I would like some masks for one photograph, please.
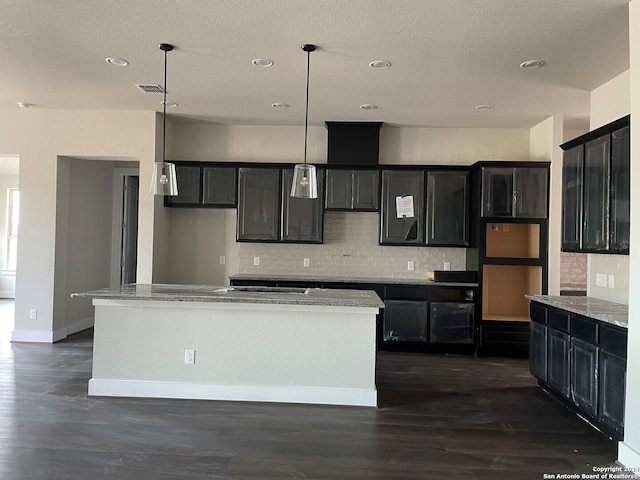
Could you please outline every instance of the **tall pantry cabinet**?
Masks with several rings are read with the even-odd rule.
[[[474,165],[474,194],[479,206],[474,213],[473,227],[474,243],[479,248],[468,255],[468,269],[477,268],[480,280],[480,339],[478,353],[484,355],[501,355],[525,357],[528,353],[529,331],[529,300],[524,296],[546,294],[548,289],[548,208],[549,162],[488,162],[479,162]]]

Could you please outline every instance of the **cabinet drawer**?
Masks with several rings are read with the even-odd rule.
[[[602,349],[619,356],[624,359],[626,359],[627,353],[627,332],[621,328],[606,324],[601,324],[600,329],[599,344]]]
[[[597,341],[598,326],[596,321],[577,316],[572,316],[571,321],[571,335],[584,341],[595,345]]]
[[[385,289],[385,298],[389,299],[410,300],[428,300],[428,288],[423,286],[387,286]]]
[[[553,328],[562,332],[569,333],[569,323],[570,313],[551,308],[548,311],[548,325]]]
[[[542,324],[547,324],[547,314],[548,308],[542,305],[535,302],[531,302],[530,307],[530,317],[531,321]]]

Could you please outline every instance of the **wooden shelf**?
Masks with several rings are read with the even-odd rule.
[[[486,223],[486,257],[536,259],[540,258],[540,224],[512,223]]]
[[[482,320],[484,321],[515,322],[529,322],[530,320],[529,315],[525,316],[509,315],[495,314],[490,312],[483,315]]]

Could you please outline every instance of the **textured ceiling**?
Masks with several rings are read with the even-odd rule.
[[[325,121],[378,121],[403,126],[462,127],[529,127],[553,114],[562,114],[579,123],[589,116],[589,91],[628,69],[628,0],[134,0],[0,0],[0,109],[17,108],[17,102],[29,102],[39,109],[80,109],[161,110],[161,96],[140,93],[134,83],[163,84],[163,55],[157,44],[168,41],[177,47],[168,57],[168,100],[180,104],[168,112],[175,118],[228,124],[301,125],[304,121],[306,55],[299,46],[313,42],[320,48],[311,55],[309,124],[320,125]],[[518,64],[529,59],[543,59],[547,65],[537,70],[522,70]],[[391,61],[392,68],[373,71],[367,63],[379,59]],[[127,68],[106,64],[105,57],[121,57],[131,62]],[[258,57],[270,58],[275,64],[269,68],[254,67],[250,61]],[[366,112],[358,107],[366,102],[379,106]],[[477,111],[478,104],[493,104],[493,110]],[[272,108],[274,101],[289,104],[290,108]]]

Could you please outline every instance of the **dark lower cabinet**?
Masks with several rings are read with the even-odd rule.
[[[564,397],[569,398],[570,394],[569,360],[570,338],[568,334],[549,327],[547,341],[547,384],[556,390],[555,391]]]
[[[626,366],[626,360],[604,350],[600,350],[599,365],[599,395],[598,418],[616,432],[622,435],[624,422],[625,392]]]
[[[571,338],[571,398],[576,405],[591,415],[596,415],[597,408],[598,378],[597,363],[598,365],[597,350],[596,346],[576,338]]]
[[[531,302],[530,371],[538,380],[539,385],[590,423],[615,440],[622,440],[624,431],[627,334],[626,329],[552,307]]]
[[[530,327],[530,338],[529,359],[530,373],[544,382],[547,382],[547,326],[532,320]]]
[[[430,302],[429,309],[429,339],[430,343],[444,343],[473,344],[475,341],[475,327],[474,316],[475,304],[471,303],[437,302]]]
[[[383,337],[384,341],[423,342],[428,342],[428,326],[427,302],[423,301],[401,300],[385,300],[384,323],[383,321],[384,329]]]

